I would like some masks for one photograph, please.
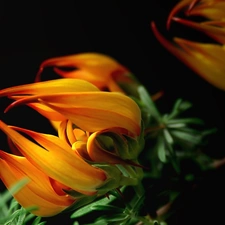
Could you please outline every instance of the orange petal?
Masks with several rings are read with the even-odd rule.
[[[40,103],[32,103],[28,104],[28,105],[43,116],[49,119],[49,120],[56,121],[62,121],[66,119],[63,115],[49,107]],[[11,107],[7,108],[6,107],[5,113],[9,108]]]
[[[100,132],[96,132],[92,134],[91,134],[88,140],[87,145],[87,150],[88,154],[93,161],[97,162],[113,164],[125,164],[126,162],[119,157],[114,154],[107,151],[103,148],[100,145],[96,139],[99,133],[102,133]]]
[[[169,14],[167,21],[167,29],[169,29],[171,24],[171,22],[174,16],[179,13],[182,9],[186,9],[186,13],[188,13],[199,0],[182,0],[176,4],[173,8]]]
[[[73,131],[73,125],[71,121],[69,120],[65,120],[61,122],[58,129],[58,134],[59,138],[65,141],[66,142],[67,142],[72,146],[73,143],[77,141]]]
[[[126,73],[128,71],[124,66],[120,65],[117,61],[110,57],[106,55],[97,53],[83,53],[79,54],[60,57],[53,58],[45,60],[40,66],[40,69],[37,75],[36,80],[36,81],[40,81],[40,76],[44,68],[49,66],[58,67],[74,67],[83,70],[88,71],[88,72],[100,77],[108,77],[112,72],[117,71],[121,71]]]
[[[42,93],[48,94],[66,92],[71,92],[92,91],[99,91],[99,89],[90,83],[86,81],[78,79],[66,78],[62,79],[57,79],[48,81],[44,81],[37,83],[26,84],[7,88],[0,90],[0,96],[6,96],[21,95],[25,94],[26,95],[31,95],[44,94]]]
[[[65,194],[60,196],[59,197],[53,189],[49,180],[49,177],[32,165],[26,158],[18,156],[11,155],[0,150],[0,177],[3,182],[7,188],[11,187],[21,179],[25,177],[29,178],[30,182],[19,191],[14,196],[19,203],[25,208],[37,205],[38,209],[31,212],[36,215],[41,216],[51,216],[56,214],[60,212],[66,208],[75,201]]]
[[[100,186],[105,181],[106,177],[105,173],[101,170],[97,168],[93,167],[85,162],[80,158],[71,150],[70,146],[55,136],[43,134],[20,128],[16,127],[13,129],[8,126],[1,121],[0,122],[0,127],[13,141],[18,147],[23,155],[34,165],[50,177],[69,187],[82,193],[87,193],[91,194],[96,191],[96,188]],[[16,129],[25,133],[29,136],[33,138],[39,145],[27,139],[23,136],[14,130]],[[42,145],[43,147],[39,146]]]
[[[213,44],[204,44],[188,41],[183,39],[175,38],[174,41],[178,46],[166,40],[158,31],[154,23],[152,23],[152,29],[156,37],[161,44],[169,51],[173,54],[180,60],[186,64],[189,67],[203,78],[216,87],[225,90],[225,70],[224,63],[223,59],[225,58],[225,52],[224,47],[219,45]]]
[[[201,4],[196,4],[196,6],[192,8],[192,9],[189,13],[190,16],[200,16],[204,17],[208,19],[215,20],[223,20],[224,22],[225,16],[225,4],[224,0],[201,0],[200,3]]]
[[[186,20],[178,18],[173,18],[173,20],[182,24],[203,32],[207,34],[207,35],[211,37],[215,40],[222,44],[225,44],[225,20],[224,22],[204,23],[199,23],[193,22]],[[225,16],[225,13],[224,14]]]
[[[63,115],[67,118],[71,120],[74,124],[83,130],[87,131],[92,132],[99,130],[107,129],[113,127],[117,127],[122,129],[121,132],[125,132],[129,135],[134,135],[136,136],[140,134],[140,129],[141,113],[139,108],[137,104],[130,98],[122,94],[114,92],[81,92],[79,93],[64,93],[58,94],[29,97],[14,102],[11,106],[27,103],[34,101],[39,101],[44,104]]]
[[[101,89],[106,86],[105,85],[107,80],[108,79],[104,76],[97,76],[97,75],[87,71],[81,70],[66,71],[56,68],[53,70],[62,77],[68,78],[81,79],[89,82],[93,84],[100,89]]]

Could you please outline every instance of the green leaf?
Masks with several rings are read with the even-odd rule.
[[[17,192],[29,182],[29,179],[27,178],[25,178],[21,180],[13,186],[10,190],[6,190],[4,194],[2,196],[1,194],[0,208],[3,207],[6,202],[12,198],[12,194],[15,194]]]
[[[24,222],[26,215],[27,212],[25,210],[21,209],[20,209],[18,213],[18,218],[17,225],[23,225],[24,223]]]
[[[119,212],[123,211],[124,210],[120,208],[115,206],[109,205],[93,205],[95,206],[91,206],[92,211],[93,210],[102,211]]]
[[[161,162],[165,163],[167,161],[166,154],[165,143],[164,145],[163,137],[160,135],[158,138],[157,144],[156,146],[158,157],[159,158]]]
[[[72,224],[75,225],[79,225],[79,223],[80,222],[76,221]]]
[[[167,125],[178,124],[182,123],[183,124],[197,124],[202,125],[205,123],[199,118],[178,118],[176,119],[171,119],[167,121]]]
[[[175,103],[173,108],[170,114],[165,116],[164,119],[166,119],[168,121],[176,117],[180,114],[185,111],[191,107],[192,107],[192,104],[189,102],[181,100],[183,99],[178,99]]]
[[[95,207],[99,205],[103,205],[103,206],[108,204],[112,202],[112,201],[116,199],[114,196],[110,195],[109,198],[105,197],[101,198],[101,199],[91,203],[92,204],[89,204],[75,211],[71,216],[71,218],[77,218],[82,216],[88,213],[93,210],[92,207]]]
[[[172,132],[171,130],[171,134],[175,137],[184,141],[191,143],[195,145],[200,144],[202,139],[201,135],[198,135],[185,132],[177,130],[173,130]]]
[[[32,225],[38,225],[41,220],[41,217],[36,217],[33,222]]]
[[[173,138],[168,130],[169,129],[163,129],[163,131],[164,137],[167,143],[171,145],[175,144],[174,143],[174,142]]]
[[[155,120],[159,121],[161,120],[161,116],[159,112],[151,98],[151,97],[144,86],[139,86],[138,88],[138,92],[140,96],[141,101],[142,101],[145,106],[149,111],[152,116],[153,116]]]
[[[108,215],[104,215],[98,218],[93,222],[95,223],[87,224],[85,225],[101,225],[105,224],[110,225],[116,225],[116,224],[118,225],[124,223],[122,222],[127,222],[125,223],[123,224],[128,224],[127,221],[131,218],[127,215],[123,213],[119,213],[119,214]]]

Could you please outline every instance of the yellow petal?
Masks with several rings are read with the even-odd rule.
[[[225,4],[224,0],[203,0],[199,2],[201,3],[200,4],[196,4],[189,13],[190,16],[200,16],[213,20],[225,20]]]
[[[132,78],[128,75],[130,74],[129,70],[122,65],[113,58],[103,54],[97,53],[80,53],[82,54],[71,55],[53,58],[48,59],[43,62],[40,66],[40,68],[35,80],[40,81],[42,72],[44,68],[49,66],[53,67],[55,72],[59,75],[63,77],[67,77],[85,80],[93,84],[102,90],[106,90],[118,92],[126,94],[125,93],[118,83],[114,81],[115,76],[119,76],[121,78],[118,80],[122,80],[126,79],[130,82],[134,82]],[[71,71],[63,70],[63,67],[69,67],[75,69]]]
[[[9,127],[0,120],[0,127],[13,141],[18,147],[22,154],[34,165],[39,169],[45,173],[50,177],[69,187],[82,193],[89,194],[96,192],[96,188],[100,186],[104,181],[106,179],[106,175],[103,171],[88,164],[76,155],[71,149],[69,145],[58,138],[56,136],[43,134],[20,128],[16,127],[13,129]],[[14,130],[15,129],[21,131],[32,137],[39,145],[29,140]]]
[[[41,216],[51,216],[56,214],[60,212],[70,205],[75,201],[68,196],[69,195],[60,196],[54,191],[49,180],[49,177],[35,167],[24,157],[11,155],[0,150],[0,177],[3,182],[7,188],[11,187],[15,184],[21,179],[25,177],[29,178],[29,183],[24,186],[21,190],[14,195],[17,201],[25,208],[37,205],[38,209],[31,212],[36,215]]]
[[[140,129],[141,113],[139,108],[137,104],[130,98],[122,94],[113,92],[79,92],[77,93],[66,93],[47,95],[39,95],[18,100],[12,104],[14,106],[20,104],[28,103],[36,101],[46,105],[54,110],[58,112],[70,120],[77,126],[83,130],[87,131],[92,132],[99,130],[107,129],[113,127],[117,127],[122,129],[121,132],[125,132],[127,135],[136,136],[140,134]]]
[[[93,84],[100,89],[101,89],[105,86],[108,76],[99,76],[88,71],[82,70],[65,71],[57,68],[55,68],[54,71],[62,77],[66,78],[70,78],[81,79],[89,82]]]
[[[73,131],[73,125],[71,121],[69,120],[65,120],[61,122],[58,129],[58,134],[59,138],[65,141],[66,142],[67,142],[72,146],[73,143],[76,142],[76,138]]]
[[[82,70],[84,70],[101,77],[107,77],[112,73],[116,71],[128,72],[126,71],[128,71],[124,66],[120,65],[117,61],[110,57],[106,55],[98,53],[83,53],[79,54],[60,57],[53,58],[45,60],[40,66],[40,69],[38,74],[36,80],[39,80],[40,78],[41,73],[44,68],[49,66],[58,67],[73,67],[78,68]]]
[[[97,74],[88,71],[82,70],[66,71],[60,70],[62,69],[54,68],[55,72],[61,76],[67,78],[72,78],[85,80],[91,83],[97,87],[101,90],[106,90],[124,93],[125,94],[123,90],[122,90],[119,85],[122,81],[128,85],[133,82],[134,84],[134,80],[129,76],[127,72],[125,73],[124,71],[116,70],[114,72],[106,74],[97,73]]]
[[[203,32],[207,34],[207,35],[211,37],[215,40],[222,44],[225,44],[225,22],[212,22],[214,23],[205,22],[199,23],[193,22],[186,20],[178,18],[174,18],[173,20],[178,22],[182,24]]]
[[[49,119],[49,120],[56,121],[62,121],[66,119],[63,115],[49,107],[40,103],[29,103],[31,104],[27,104],[36,111],[40,113],[43,116]],[[9,109],[7,108],[5,111],[6,111]]]
[[[189,7],[189,9],[187,9],[187,12],[191,9],[194,4],[195,4],[196,0],[182,0],[178,2],[173,8],[169,14],[168,18],[167,19],[167,29],[169,29],[171,24],[171,22],[174,16],[179,13],[182,9],[186,9],[188,5]]]
[[[224,47],[220,45],[214,44],[203,44],[195,42],[184,40],[185,39],[175,38],[174,40],[177,45],[166,40],[158,31],[154,23],[152,23],[152,29],[158,41],[169,51],[173,54],[180,60],[184,63],[203,78],[216,87],[225,90],[225,69],[224,65],[225,51]]]
[[[83,130],[76,128],[74,128],[73,123],[69,120],[65,120],[61,122],[59,127],[58,130],[58,134],[59,138],[67,142],[72,146],[76,141],[81,141],[86,142],[88,137],[87,136],[86,132],[83,131]]]
[[[224,0],[180,0],[173,8],[169,14],[167,21],[167,29],[169,29],[171,22],[173,18],[174,17],[182,11],[187,15],[185,16],[199,16],[204,17],[208,19],[220,21],[224,21],[225,19],[225,4]]]
[[[44,81],[36,83],[27,84],[16,86],[11,87],[0,90],[0,96],[4,96],[23,95],[31,95],[44,94],[42,93],[49,94],[53,93],[70,92],[93,91],[99,91],[99,89],[90,83],[86,81],[78,79],[65,78],[63,79],[57,79],[48,81]]]

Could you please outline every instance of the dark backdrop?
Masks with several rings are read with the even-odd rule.
[[[0,29],[1,33],[0,50],[0,71],[1,75],[0,88],[32,82],[41,62],[47,58],[84,52],[97,52],[107,54],[119,61],[123,65],[127,66],[148,89],[152,95],[160,90],[164,90],[164,96],[159,102],[159,106],[162,112],[168,112],[176,99],[180,97],[193,103],[195,115],[204,119],[209,127],[218,127],[222,134],[215,137],[215,141],[210,145],[209,151],[217,157],[221,157],[225,155],[224,137],[223,133],[224,127],[224,92],[212,86],[195,74],[162,47],[155,38],[150,27],[150,23],[153,19],[162,33],[169,39],[174,35],[190,35],[180,27],[173,25],[169,34],[166,30],[165,26],[167,15],[177,1],[160,0],[142,1],[118,1],[112,0],[102,1],[9,1],[3,0],[1,4],[0,13]],[[196,192],[184,199],[184,208],[178,212],[172,224],[203,224],[203,222],[220,221],[219,215],[224,213],[223,207],[224,201],[223,184],[224,172],[222,168],[218,173],[208,174]],[[43,125],[41,117],[23,106],[14,109],[5,115],[3,111],[9,101],[3,97],[1,101],[1,118],[7,123],[26,127],[42,131],[51,128],[47,125]],[[1,134],[1,149],[5,148],[5,136]],[[196,221],[192,223],[194,217]],[[217,206],[220,202],[221,207]]]

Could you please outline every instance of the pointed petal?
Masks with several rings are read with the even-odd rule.
[[[34,101],[39,101],[44,104],[56,111],[60,113],[64,116],[69,119],[77,126],[83,130],[87,131],[92,132],[99,130],[107,129],[113,127],[118,127],[124,129],[129,132],[128,135],[140,135],[140,129],[141,113],[139,108],[137,104],[130,98],[122,94],[114,92],[82,92],[80,93],[62,93],[58,94],[28,97],[15,102],[10,106],[15,106],[21,104],[28,103]]]
[[[215,40],[222,44],[225,44],[225,21],[223,22],[215,23],[199,23],[193,22],[186,20],[178,18],[173,18],[173,20],[182,24],[203,32],[207,34],[207,35],[211,37]],[[224,14],[225,16],[225,13]]]
[[[90,72],[83,70],[81,70],[65,71],[58,68],[54,68],[54,71],[62,77],[67,78],[81,79],[89,82],[93,84],[100,89],[105,86],[105,85],[107,78],[104,76],[95,76],[97,75]]]
[[[47,106],[40,103],[29,103],[31,104],[27,104],[36,111],[38,112],[45,117],[51,120],[56,121],[62,121],[66,119],[63,115],[54,110]],[[6,110],[7,112],[7,109]]]
[[[72,146],[73,143],[77,141],[73,131],[72,122],[69,120],[65,120],[61,122],[58,129],[58,134],[59,138],[65,141],[66,142],[67,142]]]
[[[41,216],[51,216],[56,214],[60,212],[70,205],[74,202],[69,196],[64,193],[64,196],[60,196],[56,194],[52,187],[48,177],[43,173],[31,164],[26,158],[18,156],[11,155],[0,150],[0,178],[8,189],[21,179],[25,177],[29,178],[30,182],[19,191],[14,196],[19,203],[25,208],[37,205],[38,209],[32,212],[36,215]]]
[[[176,14],[177,14],[182,10],[186,8],[188,13],[191,9],[199,0],[182,0],[176,4],[171,11],[167,19],[167,29],[169,29],[171,24],[171,22],[174,16],[176,16]]]
[[[16,127],[13,128],[25,133],[30,136],[44,148],[40,146],[27,139],[23,136],[5,124],[0,120],[0,127],[13,141],[18,147],[23,155],[34,165],[39,169],[45,173],[50,177],[69,187],[82,193],[82,192],[91,194],[97,190],[95,189],[102,184],[106,178],[105,173],[101,170],[91,166],[78,157],[71,149],[67,144],[55,136],[43,134],[20,128]]]
[[[25,94],[26,95],[35,95],[44,93],[47,94],[55,93],[68,92],[92,91],[99,91],[99,89],[90,83],[86,81],[78,79],[66,78],[62,79],[57,79],[48,81],[44,81],[37,83],[26,84],[7,88],[0,90],[0,96],[4,96],[21,95]]]
[[[224,0],[202,0],[201,2],[194,7],[193,8],[189,13],[190,16],[200,16],[204,17],[208,19],[215,20],[225,20],[225,4]]]
[[[97,53],[82,53],[80,54],[72,55],[60,57],[53,58],[45,60],[40,66],[40,69],[37,75],[36,80],[39,81],[40,79],[41,74],[44,68],[49,66],[58,67],[74,67],[79,69],[84,70],[101,77],[108,77],[112,72],[116,71],[127,72],[128,70],[117,62],[117,61],[110,57],[106,55]]]

